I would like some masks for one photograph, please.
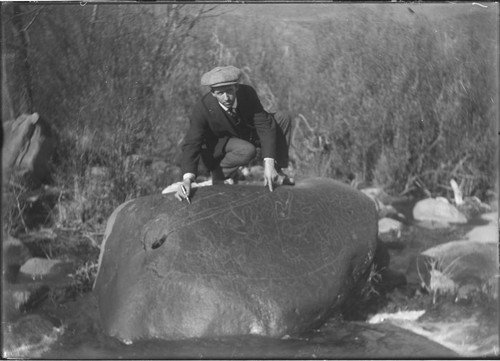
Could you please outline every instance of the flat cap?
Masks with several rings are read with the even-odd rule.
[[[241,75],[241,70],[233,66],[227,66],[225,67],[217,67],[204,74],[201,78],[201,85],[212,87],[216,87],[234,84],[236,84],[239,82]]]

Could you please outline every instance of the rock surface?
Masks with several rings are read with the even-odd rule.
[[[31,257],[31,253],[28,249],[20,240],[9,235],[2,243],[3,267],[2,272],[4,279],[10,282],[14,281],[22,264],[27,261]]]
[[[252,334],[279,337],[319,325],[341,305],[355,286],[365,281],[375,251],[377,235],[377,215],[372,201],[361,193],[342,183],[324,179],[311,179],[299,183],[293,187],[280,187],[271,193],[263,186],[217,186],[198,188],[190,205],[177,201],[172,195],[143,197],[121,204],[110,217],[100,255],[100,265],[94,289],[99,305],[101,320],[106,333],[128,343],[140,339],[174,339]]]
[[[497,352],[498,348],[498,335],[491,335],[488,337],[481,337],[481,326],[475,316],[467,317],[461,317],[458,321],[448,315],[443,315],[441,320],[437,321],[431,320],[425,320],[425,311],[421,310],[417,311],[404,311],[391,314],[378,314],[371,318],[369,322],[374,324],[382,322],[394,325],[398,327],[402,330],[410,330],[415,336],[420,335],[440,344],[457,353],[457,356],[445,356],[444,359],[450,358],[453,359],[459,358],[476,359],[489,359],[493,356],[498,356]],[[436,355],[430,357],[434,359]]]
[[[490,293],[496,298],[498,291],[498,277],[499,273],[498,244],[490,243],[477,242],[466,240],[460,240],[442,244],[424,251],[421,255],[429,260],[427,262],[428,266],[420,270],[424,273],[424,278],[432,291],[444,293],[450,292],[469,293],[473,291],[481,291]]]
[[[51,178],[49,166],[49,162],[55,150],[55,141],[49,124],[42,119],[37,112],[32,114],[23,114],[16,119],[4,122],[5,142],[2,152],[2,173],[4,181],[8,180],[9,176],[12,172],[17,173],[24,177],[33,188],[37,187],[41,184],[49,182]]]
[[[402,222],[395,220],[391,218],[383,218],[378,221],[379,237],[383,242],[388,244],[399,243],[401,240],[402,231],[404,226]]]
[[[433,222],[444,224],[456,223],[457,224],[464,224],[468,222],[468,220],[465,215],[460,212],[456,207],[443,198],[427,198],[416,203],[413,209],[413,216],[416,221]]]
[[[20,271],[20,276],[30,277],[34,280],[44,280],[57,279],[65,276],[73,271],[75,267],[72,262],[64,261],[56,259],[49,259],[37,257],[33,257],[28,260],[21,266]]]

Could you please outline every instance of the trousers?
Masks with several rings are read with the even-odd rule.
[[[219,164],[212,171],[212,178],[215,180],[222,180],[231,176],[239,167],[248,165],[252,159],[256,156],[257,152],[256,148],[259,147],[258,142],[250,142],[236,137],[232,137],[227,142],[224,149],[224,155]],[[272,116],[277,125],[276,130],[276,158],[275,160],[277,169],[287,168],[289,160],[289,150],[291,137],[292,123],[290,115],[285,112],[275,112]]]

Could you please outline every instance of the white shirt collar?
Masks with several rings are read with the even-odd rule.
[[[235,98],[235,100],[233,104],[232,109],[236,110],[237,106],[237,98]],[[223,109],[225,111],[229,110],[228,109],[228,108],[219,102],[219,104]]]

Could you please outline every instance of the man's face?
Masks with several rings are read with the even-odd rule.
[[[232,107],[236,98],[236,92],[239,86],[235,85],[226,85],[228,86],[223,86],[215,88],[214,87],[211,91],[212,95],[222,104],[226,107]]]

